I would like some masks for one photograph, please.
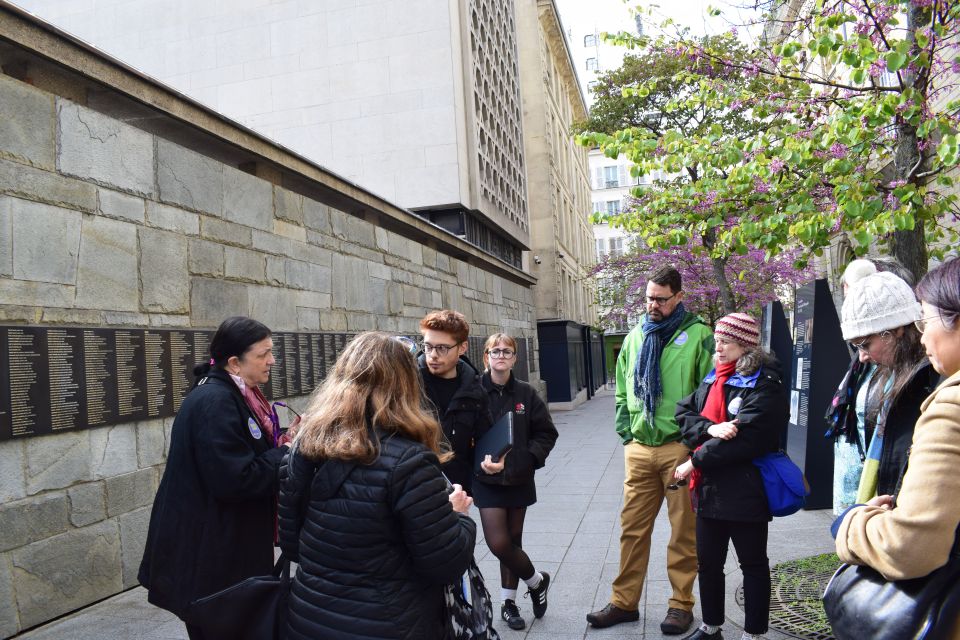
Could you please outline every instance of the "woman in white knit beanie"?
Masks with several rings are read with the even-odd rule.
[[[920,305],[910,286],[900,278],[887,271],[866,276],[852,284],[843,303],[841,330],[862,363],[875,363],[877,372],[859,389],[856,400],[858,448],[864,465],[859,478],[846,476],[847,482],[857,481],[855,503],[863,503],[877,495],[893,494],[902,468],[905,463],[922,402],[935,388],[939,377],[926,359],[919,332],[913,323],[921,317]]]

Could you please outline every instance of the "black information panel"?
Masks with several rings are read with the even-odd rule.
[[[140,420],[174,416],[194,382],[193,368],[208,357],[213,330],[0,326],[0,441]],[[266,395],[272,399],[308,394],[317,387],[354,334],[275,332],[273,337],[276,362],[265,390]]]

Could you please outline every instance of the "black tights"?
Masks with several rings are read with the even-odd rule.
[[[500,560],[501,586],[506,589],[517,589],[519,579],[530,579],[536,571],[527,554],[522,550],[522,536],[526,507],[503,508],[492,507],[479,509],[486,544],[492,553]]]

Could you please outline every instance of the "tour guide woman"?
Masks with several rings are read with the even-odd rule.
[[[889,580],[902,580],[923,577],[947,563],[960,525],[960,504],[956,498],[960,493],[960,332],[960,259],[954,258],[927,273],[917,287],[922,316],[915,324],[922,334],[921,341],[932,366],[946,378],[924,402],[915,428],[906,470],[897,495],[884,494],[847,510],[834,524],[837,554],[843,562],[872,567]],[[936,630],[943,637],[960,638],[959,612],[953,619],[941,622],[953,628]]]
[[[775,360],[760,350],[758,325],[750,315],[734,313],[720,319],[715,327],[716,367],[694,393],[678,403],[676,415],[685,443],[694,451],[689,460],[678,467],[675,476],[679,481],[690,477],[690,490],[696,512],[698,571],[703,625],[686,638],[693,640],[722,640],[720,628],[724,621],[725,583],[724,569],[729,542],[733,541],[744,577],[745,620],[743,638],[758,638],[768,630],[770,587],[769,563],[766,553],[770,513],[762,479],[752,460],[778,450],[781,430],[786,426],[789,414],[787,397]]]
[[[167,463],[154,504],[138,580],[147,588],[149,602],[183,617],[190,602],[253,576],[269,574],[274,564],[275,510],[280,460],[288,449],[271,419],[270,406],[257,386],[268,382],[273,360],[271,331],[261,323],[246,317],[230,317],[220,325],[210,345],[211,362],[195,369],[198,381],[181,406],[173,425]],[[186,625],[191,640],[205,637],[200,628]]]

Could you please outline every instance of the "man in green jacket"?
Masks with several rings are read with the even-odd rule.
[[[674,416],[677,402],[694,391],[713,366],[714,341],[711,328],[683,307],[680,273],[674,268],[666,265],[651,273],[646,289],[646,314],[624,341],[616,366],[616,430],[624,444],[625,474],[619,573],[613,583],[611,602],[601,610],[587,614],[587,620],[592,626],[600,628],[639,619],[638,605],[646,574],[654,521],[666,496],[671,530],[667,556],[667,569],[673,592],[661,629],[664,634],[683,634],[693,623],[693,586],[697,571],[695,519],[687,489],[669,491],[675,468],[686,460],[690,452],[682,443],[679,428]]]

